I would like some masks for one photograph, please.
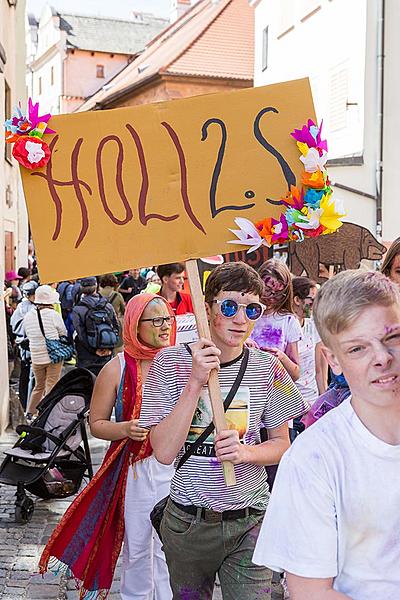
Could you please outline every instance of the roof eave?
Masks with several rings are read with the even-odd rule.
[[[101,110],[121,99],[144,86],[152,83],[156,81],[162,77],[158,72],[128,86],[112,94],[102,101],[96,102],[94,106],[90,110]]]
[[[167,71],[161,71],[161,74],[165,76],[176,77],[186,77],[200,79],[218,79],[238,81],[246,81],[253,82],[254,76],[243,76],[232,74],[222,74],[202,73],[198,73],[186,71],[187,72]]]

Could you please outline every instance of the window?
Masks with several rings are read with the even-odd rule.
[[[331,131],[335,131],[346,128],[347,123],[347,109],[349,78],[348,68],[344,65],[342,66],[331,70],[330,79],[330,127]]]
[[[11,89],[5,80],[5,103],[4,107],[6,119],[8,119],[11,117],[12,107],[11,93]],[[11,162],[12,158],[12,149],[11,144],[5,144],[4,156],[7,161]]]
[[[38,80],[38,94],[41,95],[42,93],[42,77],[39,77]]]
[[[14,233],[6,230],[4,233],[5,249],[5,271],[13,270],[15,267],[15,260],[14,255],[15,251],[14,242]]]
[[[96,65],[96,77],[99,78],[103,78],[105,77],[104,72],[104,65]]]
[[[54,66],[51,66],[50,77],[51,82],[51,86],[55,85],[54,84]]]
[[[263,31],[262,55],[262,69],[263,71],[267,69],[268,65],[268,35],[269,27],[267,26]]]

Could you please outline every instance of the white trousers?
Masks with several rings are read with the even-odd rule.
[[[174,473],[173,465],[167,466],[160,464],[152,455],[129,468],[126,490],[125,503],[125,532],[120,594],[122,600],[172,600],[172,593],[169,583],[169,576],[164,553],[161,548],[161,543],[151,523],[149,515],[156,503],[169,494],[170,481]]]

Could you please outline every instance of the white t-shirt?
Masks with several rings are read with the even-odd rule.
[[[308,406],[281,363],[273,355],[250,348],[249,361],[240,386],[226,414],[227,421],[231,428],[237,429],[242,442],[249,445],[260,443],[260,428],[263,422],[267,428],[275,428],[308,410]],[[171,483],[171,498],[180,504],[200,506],[219,511],[253,507],[262,510],[266,508],[269,497],[266,469],[262,466],[251,464],[235,465],[236,486],[225,487],[222,466],[215,456],[214,437],[212,433],[206,440],[175,474]],[[150,428],[156,425],[172,411],[188,380],[191,372],[192,358],[186,347],[172,347],[163,350],[156,356],[150,369],[144,389],[139,423],[141,427]],[[176,460],[176,465],[184,453],[212,421],[212,412],[207,388],[204,387],[188,433],[186,441]],[[233,384],[240,367],[241,357],[222,366],[218,375],[223,399],[227,395]]]
[[[303,396],[312,405],[319,396],[316,378],[315,347],[321,340],[314,323],[312,319],[306,317],[302,330],[302,337],[298,345],[300,364],[300,376],[296,384]]]
[[[338,407],[332,410],[298,437],[281,461],[271,498],[252,560],[280,572],[285,571],[307,578],[334,578],[334,589],[347,595],[354,600],[400,600],[400,446],[389,445],[371,434],[355,414],[349,397]]]
[[[292,314],[281,314],[275,313],[264,316],[254,323],[255,325],[250,338],[256,341],[260,349],[265,350],[276,348],[285,352],[288,343],[298,342],[301,338],[301,327],[297,317]]]

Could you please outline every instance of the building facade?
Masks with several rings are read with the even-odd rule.
[[[13,159],[10,146],[6,146],[3,132],[0,136],[0,244],[3,249],[0,264],[0,280],[4,280],[6,271],[27,265],[28,247],[28,224],[19,173],[18,163]],[[21,0],[0,0],[0,123],[3,124],[20,100],[23,106],[25,102],[25,61],[24,24],[25,2]],[[0,306],[0,392],[0,434],[8,424],[8,408],[9,404],[8,385],[7,342],[3,290],[3,286],[1,290],[2,295]]]
[[[27,93],[38,101],[45,111],[54,114],[73,112],[88,97],[104,86],[144,49],[147,43],[167,25],[167,21],[149,14],[133,12],[130,20],[115,19],[75,15],[58,12],[50,5],[46,5],[38,21],[33,14],[28,15],[26,31],[27,57]]]
[[[174,0],[171,4],[171,23],[164,31],[150,42],[143,53],[133,61],[106,86],[84,102],[79,110],[105,109],[138,105],[210,93],[229,91],[253,86],[254,62],[254,11],[246,0]]]
[[[324,132],[329,144],[329,169],[336,197],[341,198],[347,210],[347,220],[366,227],[389,243],[400,234],[400,227],[395,214],[395,191],[397,167],[392,149],[400,124],[396,101],[399,85],[396,73],[399,40],[395,30],[400,21],[400,4],[394,0],[281,0],[252,0],[255,11],[255,85],[263,85],[309,76],[318,120],[324,119]]]

